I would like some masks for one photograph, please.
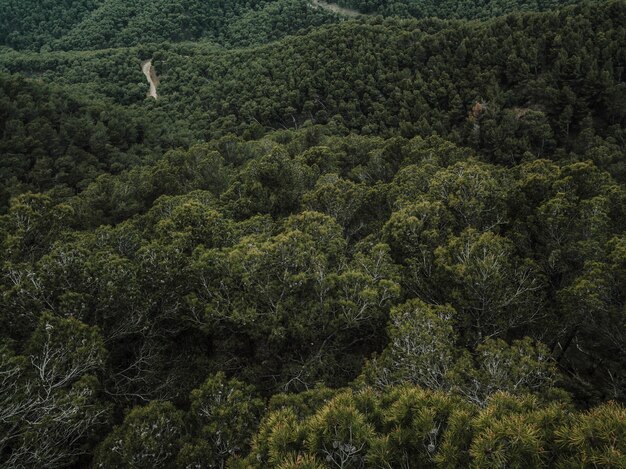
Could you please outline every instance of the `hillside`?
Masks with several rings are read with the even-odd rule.
[[[95,103],[105,100],[128,106],[128,111],[147,115],[162,132],[173,134],[171,139],[188,144],[233,133],[251,138],[275,129],[295,129],[308,124],[329,124],[342,133],[410,137],[434,132],[458,144],[470,146],[491,161],[510,164],[520,161],[527,153],[543,158],[562,150],[579,152],[587,145],[578,138],[591,135],[611,141],[623,139],[624,103],[622,68],[626,27],[624,3],[618,2],[605,6],[568,8],[561,13],[515,15],[485,23],[463,23],[434,20],[363,19],[335,25],[259,47],[226,51],[208,45],[192,44],[141,47],[90,52],[21,53],[8,51],[0,54],[0,70],[27,74],[91,97]],[[150,57],[160,79],[159,100],[155,103],[146,102],[148,87],[140,65]],[[623,179],[620,159],[609,154],[601,162],[617,177]],[[482,109],[477,115],[471,110],[478,104]]]
[[[70,2],[17,0],[0,0],[0,43],[17,49],[40,50],[91,50],[115,47],[126,47],[149,42],[173,42],[203,40],[229,46],[237,46],[268,42],[303,29],[337,21],[339,17],[323,9],[315,8],[306,0],[211,0],[207,1],[193,0],[140,0],[129,2],[118,0],[74,0]]]
[[[357,16],[359,12],[371,14],[410,16],[417,18],[434,17],[444,19],[467,18],[488,18],[515,12],[542,11],[569,4],[580,3],[580,0],[543,0],[537,1],[519,0],[515,1],[491,0],[486,2],[413,0],[387,1],[340,0],[336,3],[305,0],[138,0],[131,2],[119,0],[74,0],[63,2],[56,0],[0,0],[0,44],[20,50],[48,51],[53,50],[92,50],[116,47],[128,47],[146,43],[174,42],[203,40],[229,47],[238,47],[270,42],[299,31]]]
[[[626,457],[626,53],[626,3],[622,0],[566,5],[561,2],[339,1],[360,14],[305,1],[72,1],[0,2],[0,73],[0,467],[33,468],[457,468],[622,468]]]
[[[483,1],[455,0],[337,0],[337,4],[363,13],[370,14],[408,16],[416,18],[425,18],[432,17],[454,19],[486,19],[510,13],[517,12],[546,11],[581,2],[574,0],[487,0]]]

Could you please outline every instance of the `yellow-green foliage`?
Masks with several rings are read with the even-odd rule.
[[[563,402],[545,403],[531,395],[514,396],[506,393],[493,394],[483,409],[460,398],[409,386],[389,388],[383,394],[369,389],[343,391],[326,403],[320,405],[313,415],[298,418],[290,407],[276,411],[265,417],[255,438],[248,462],[253,467],[296,467],[300,464],[318,464],[322,467],[431,468],[456,468],[460,467],[489,468],[509,467],[516,468],[573,467],[578,463],[585,467],[620,467],[624,457],[624,408],[612,402],[589,412],[580,412]]]

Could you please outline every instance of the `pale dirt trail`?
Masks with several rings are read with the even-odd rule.
[[[353,17],[364,16],[364,14],[352,9],[341,7],[335,4],[326,2],[322,0],[311,0],[311,4],[316,7],[321,8],[334,13],[349,17]]]
[[[349,17],[354,17],[365,16],[364,14],[352,9],[341,7],[335,4],[326,2],[322,0],[310,0],[313,6],[319,8],[341,15]],[[152,60],[147,60],[142,63],[142,70],[150,86],[150,89],[147,95],[155,99],[158,99],[157,89],[159,81],[154,68],[152,65]]]
[[[148,81],[150,85],[150,89],[147,95],[155,99],[158,97],[157,93],[158,79],[155,71],[151,60],[148,60],[142,63],[142,70]]]

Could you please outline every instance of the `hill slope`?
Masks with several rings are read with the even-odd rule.
[[[194,0],[139,0],[131,2],[116,0],[73,1],[69,3],[7,0],[0,0],[0,43],[18,49],[38,49],[85,50],[130,46],[148,42],[174,42],[204,39],[228,46],[268,42],[303,29],[337,21],[340,17],[325,10],[313,7],[307,0],[237,0],[233,1],[215,0],[206,1]]]
[[[337,0],[337,4],[355,9],[361,12],[371,14],[410,16],[416,18],[422,18],[433,17],[455,19],[481,19],[490,18],[514,12],[545,11],[581,2],[574,0],[490,0],[482,1],[460,0]]]
[[[112,100],[145,108],[147,85],[141,71],[141,62],[151,57],[161,81],[159,102],[148,106],[173,119],[183,121],[197,138],[205,139],[233,132],[257,137],[270,129],[298,127],[306,123],[331,123],[341,129],[367,134],[411,136],[436,132],[459,143],[475,147],[499,160],[518,161],[527,151],[539,156],[553,153],[557,147],[571,145],[581,131],[590,126],[599,135],[621,138],[624,109],[623,71],[626,10],[622,1],[600,6],[572,7],[557,13],[515,15],[483,23],[465,23],[434,20],[363,19],[330,26],[261,47],[229,51],[202,45],[152,46],[77,54],[72,52],[38,55],[9,52],[0,55],[0,68],[12,73],[19,72],[93,91],[94,100],[103,95]],[[479,103],[478,115],[471,110]]]
[[[301,1],[181,2],[18,2],[1,0],[13,12],[3,38],[32,51],[0,47],[0,467],[198,468],[531,467],[623,467],[626,451],[626,173],[626,4],[623,0],[573,6],[542,13],[518,12],[486,21],[366,15],[343,21]],[[150,98],[142,64],[154,64],[159,81],[158,100]],[[455,2],[457,8],[519,8],[526,2]],[[313,17],[326,24],[309,29]]]
[[[509,1],[493,0],[486,2],[464,2],[452,1],[438,2],[410,0],[387,2],[352,0],[341,0],[336,3],[321,2],[316,3],[309,0],[138,0],[131,2],[119,0],[73,0],[69,2],[21,0],[0,0],[0,44],[18,49],[39,50],[91,50],[115,47],[127,47],[145,43],[207,40],[229,47],[236,47],[269,42],[304,29],[338,21],[342,18],[358,16],[356,10],[366,13],[407,16],[418,18],[434,17],[443,19],[466,18],[488,18],[514,12],[540,11],[580,2],[576,0]]]

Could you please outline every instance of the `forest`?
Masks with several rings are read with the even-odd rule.
[[[387,16],[398,16],[420,18],[427,18],[432,17],[452,19],[486,19],[514,12],[542,11],[551,10],[568,5],[580,3],[576,0],[484,0],[480,1],[458,0],[336,0],[339,5],[355,9],[360,12],[367,14],[375,14]]]
[[[334,468],[626,468],[626,1],[491,0],[480,2],[419,0],[310,2],[306,0],[140,0],[0,0],[0,468],[248,468],[311,469]],[[150,97],[142,66],[149,61],[158,80],[158,99]],[[334,5],[361,12],[346,17]]]
[[[0,43],[16,49],[46,52],[53,50],[94,50],[158,42],[209,41],[223,45],[242,46],[271,41],[304,29],[340,20],[336,15],[315,7],[305,0],[137,0],[130,2],[119,0],[74,0],[70,2],[55,0],[0,0]]]

